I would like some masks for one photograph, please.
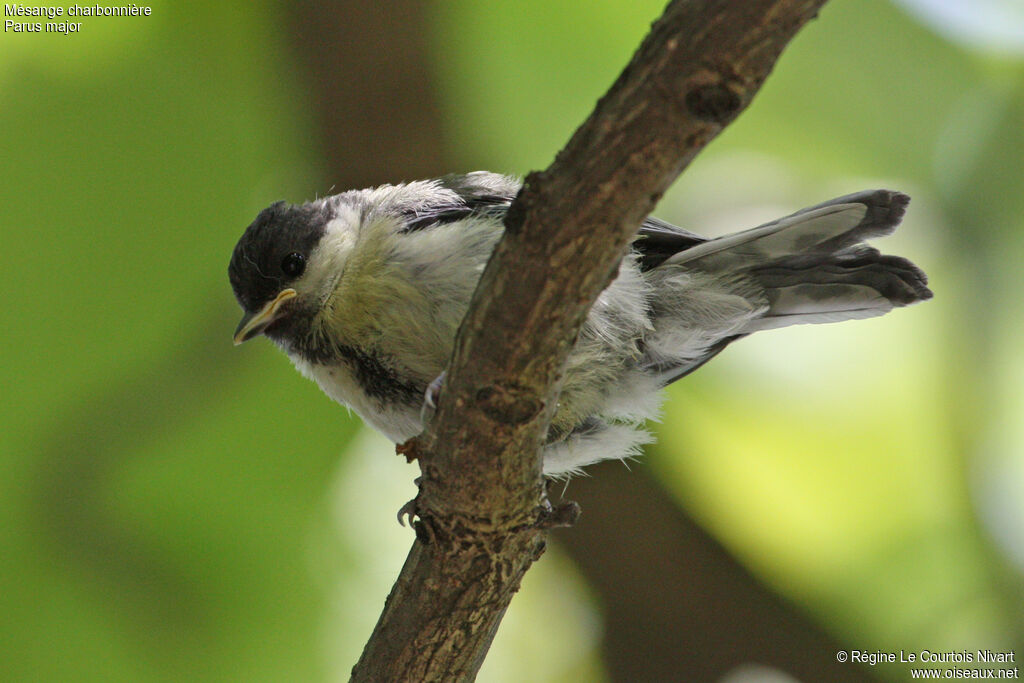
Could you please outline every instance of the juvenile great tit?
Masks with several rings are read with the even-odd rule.
[[[349,192],[294,206],[279,202],[262,211],[237,242],[229,266],[230,283],[245,313],[233,336],[236,345],[264,333],[288,355],[299,371],[394,442],[401,443],[422,431],[421,409],[428,386],[446,370],[455,335],[483,269],[503,230],[503,218],[521,183],[517,179],[486,171]],[[543,453],[545,476],[567,476],[596,461],[633,456],[651,438],[642,425],[658,414],[661,389],[698,368],[733,341],[757,331],[802,323],[820,323],[872,317],[932,297],[925,274],[907,259],[881,254],[863,241],[891,233],[903,217],[909,198],[898,192],[875,189],[837,198],[752,229],[710,240],[652,217],[644,221],[614,280],[597,299],[567,360],[562,390]]]

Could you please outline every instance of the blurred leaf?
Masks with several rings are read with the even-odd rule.
[[[326,665],[316,638],[322,594],[307,563],[309,533],[322,521],[327,476],[351,428],[338,408],[303,381],[264,342],[233,350],[229,339],[237,318],[225,272],[232,245],[257,210],[289,190],[301,198],[312,195],[313,145],[303,132],[301,102],[275,30],[275,12],[247,3],[155,7],[153,17],[87,20],[82,33],[55,47],[52,36],[5,36],[0,137],[7,171],[0,191],[8,258],[0,276],[9,295],[8,315],[19,322],[4,335],[3,384],[3,470],[0,492],[0,580],[4,582],[3,680],[314,680]],[[299,443],[266,441],[273,434],[304,435]]]

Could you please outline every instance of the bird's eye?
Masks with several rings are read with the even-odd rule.
[[[284,257],[281,263],[281,269],[284,274],[292,278],[297,278],[302,274],[305,268],[305,258],[301,253],[293,252]]]

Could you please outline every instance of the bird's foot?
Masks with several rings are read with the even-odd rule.
[[[405,526],[405,519],[409,520],[411,527],[414,523],[414,519],[418,516],[417,509],[418,496],[408,501],[402,505],[397,514],[398,521],[401,526]],[[422,480],[422,477],[417,477],[414,481],[418,488]]]
[[[417,502],[416,498],[413,498],[401,506],[397,513],[397,519],[399,524],[404,527],[406,518],[408,519],[411,525],[417,514],[416,510]]]
[[[536,523],[536,527],[543,530],[562,527],[572,527],[578,519],[581,513],[581,508],[575,501],[568,501],[560,503],[557,507],[553,506],[546,498],[544,504],[539,511],[538,517]]]
[[[423,424],[428,423],[436,411],[437,405],[439,401],[446,377],[446,371],[444,371],[428,385],[424,395],[424,401],[421,410],[421,420]]]

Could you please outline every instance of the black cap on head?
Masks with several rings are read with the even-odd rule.
[[[235,247],[228,269],[229,278],[236,298],[246,311],[256,311],[296,278],[287,258],[296,253],[308,260],[310,253],[322,237],[331,213],[326,203],[318,202],[291,207],[281,200],[263,210],[246,230]]]

